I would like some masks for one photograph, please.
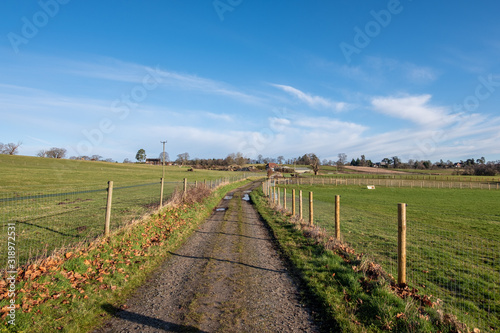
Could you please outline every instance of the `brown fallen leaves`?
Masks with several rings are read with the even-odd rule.
[[[88,299],[90,292],[100,290],[110,290],[115,291],[120,287],[112,282],[111,277],[116,277],[117,274],[123,275],[122,281],[127,281],[128,276],[126,268],[132,265],[141,264],[145,261],[150,247],[161,245],[163,241],[169,238],[171,233],[190,222],[182,217],[182,213],[188,211],[188,205],[181,205],[176,208],[169,208],[162,214],[156,215],[142,225],[143,231],[137,234],[131,233],[111,245],[109,238],[99,239],[81,249],[75,249],[59,255],[55,255],[35,263],[18,268],[16,279],[16,285],[21,287],[16,292],[16,308],[21,308],[24,313],[32,313],[37,306],[51,300],[55,300],[63,304],[68,304],[76,298]],[[0,301],[9,298],[7,275],[0,277]],[[0,310],[0,317],[5,318],[10,310],[5,305]],[[83,265],[66,265],[70,261],[77,262],[83,258]],[[67,282],[72,287],[63,289]],[[64,267],[78,267],[73,270]]]

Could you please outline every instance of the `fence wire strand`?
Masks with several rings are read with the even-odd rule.
[[[334,196],[340,194],[340,218],[341,240],[383,267],[386,272],[397,278],[398,217],[397,210],[398,196],[412,199],[407,208],[407,282],[409,286],[428,296],[446,313],[450,313],[469,326],[486,331],[500,327],[500,222],[499,195],[497,191],[485,191],[488,186],[441,186],[436,183],[412,187],[410,181],[396,185],[394,179],[379,179],[386,182],[382,192],[368,190],[365,185],[373,185],[373,179],[349,179],[342,184],[337,180],[312,178],[293,181],[295,185],[289,180],[280,182],[289,184],[268,184],[280,186],[281,208],[286,204],[287,212],[292,211],[292,190],[295,189],[296,215],[299,215],[299,191],[302,190],[303,202],[303,221],[309,223],[309,191],[313,192],[314,224],[323,228],[331,235],[335,235],[334,210]],[[482,195],[481,209],[468,198],[472,195]],[[286,188],[286,198],[283,199],[283,188]],[[421,195],[415,196],[417,188]]]

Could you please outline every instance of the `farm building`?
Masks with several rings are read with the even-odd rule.
[[[275,163],[268,163],[266,166],[266,170],[272,169],[271,170],[271,171],[275,171],[275,169],[279,166]]]
[[[157,158],[149,158],[148,160],[147,158],[145,164],[156,165],[160,165],[162,164],[161,159]]]

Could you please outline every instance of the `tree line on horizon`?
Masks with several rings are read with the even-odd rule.
[[[242,166],[249,164],[262,164],[275,163],[281,165],[306,165],[311,167],[315,174],[318,174],[320,166],[336,166],[338,171],[343,171],[345,165],[355,166],[374,167],[378,167],[398,169],[419,169],[423,170],[442,169],[448,169],[452,168],[456,169],[456,174],[467,175],[474,175],[493,176],[500,173],[500,160],[494,161],[488,161],[483,157],[477,159],[471,158],[454,163],[450,160],[445,161],[441,160],[433,163],[429,160],[416,160],[410,159],[405,163],[397,156],[383,158],[380,162],[375,163],[371,160],[362,155],[356,159],[352,158],[350,162],[347,162],[347,155],[339,152],[337,161],[324,159],[321,162],[315,153],[308,153],[298,157],[286,159],[281,155],[277,157],[265,157],[260,154],[254,159],[243,156],[240,152],[228,154],[225,158],[210,158],[206,159],[196,158],[191,159],[189,153],[185,152],[177,155],[177,159],[174,162],[183,166],[188,165],[199,168],[224,167],[235,165]],[[54,158],[61,159],[66,158],[67,150],[63,148],[53,147],[46,150],[41,150],[37,153],[37,157]],[[0,142],[0,154],[17,155],[22,142],[4,144]],[[117,162],[110,158],[104,158],[99,155],[95,154],[91,156],[71,156],[69,159],[94,161]],[[146,161],[146,153],[144,149],[139,149],[136,155],[137,162],[141,163]],[[169,156],[167,152],[159,154],[159,161],[170,162]],[[127,158],[122,163],[135,163]]]

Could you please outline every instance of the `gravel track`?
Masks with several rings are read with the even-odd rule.
[[[227,199],[222,200],[218,208],[225,208],[225,211],[215,211],[194,233],[181,248],[173,252],[153,276],[128,300],[126,309],[118,311],[112,319],[96,332],[318,332],[308,309],[300,303],[298,290],[276,250],[268,230],[248,198],[248,192],[260,183],[252,183],[229,193]]]

